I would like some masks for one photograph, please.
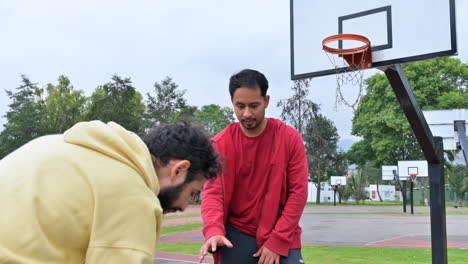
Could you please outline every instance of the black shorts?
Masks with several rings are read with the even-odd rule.
[[[259,258],[252,257],[259,249],[257,245],[255,236],[248,235],[240,231],[229,225],[226,225],[226,238],[233,244],[233,248],[224,247],[221,252],[222,257],[221,258],[220,264],[258,264]],[[304,262],[301,253],[301,249],[290,249],[287,257],[280,256],[280,264],[303,264]]]

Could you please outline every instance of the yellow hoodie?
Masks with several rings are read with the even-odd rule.
[[[107,124],[97,121],[77,123],[63,135],[44,136],[29,142],[0,161],[0,263],[153,263],[154,250],[160,233],[162,210],[158,199],[159,185],[152,163],[150,154],[145,144],[138,136],[111,122]]]

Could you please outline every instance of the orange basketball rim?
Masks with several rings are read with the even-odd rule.
[[[359,70],[370,68],[372,65],[372,61],[371,44],[369,39],[361,35],[353,34],[336,34],[338,35],[333,35],[324,39],[322,43],[324,51],[332,54],[336,54],[344,58],[351,68]],[[364,45],[354,48],[341,49],[339,48],[332,48],[327,45],[332,42],[338,41],[342,41],[344,40],[360,41],[364,43]]]

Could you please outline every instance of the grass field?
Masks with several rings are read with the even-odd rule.
[[[303,246],[302,251],[303,256],[306,263],[319,263],[323,264],[340,263],[358,264],[365,263],[393,263],[397,264],[410,263],[432,263],[431,253],[431,249],[411,248],[394,248],[372,247],[329,246]],[[159,243],[156,250],[159,252],[164,252],[181,253],[195,255],[199,255],[199,250],[202,245],[201,243]],[[192,224],[164,227],[161,236],[197,230],[201,230],[203,223],[194,223]],[[468,263],[468,249],[448,249],[448,263]],[[366,205],[401,205],[401,202],[366,202]],[[312,214],[406,214],[401,212],[395,213],[353,213],[309,213]],[[446,211],[447,215],[456,214],[467,215],[468,211],[461,211]],[[190,214],[188,215],[166,217],[168,219],[199,216],[199,214]],[[429,212],[414,212],[417,214],[429,215]]]
[[[371,215],[369,214],[378,215],[386,215],[384,214],[390,215],[401,214],[405,215],[409,215],[412,213],[408,212],[407,213],[399,212],[328,212],[321,212],[319,213],[303,213],[306,214],[339,214],[344,215],[348,214],[353,215]],[[468,211],[446,211],[446,215],[468,215]],[[430,215],[430,212],[414,212],[414,214],[421,215]]]
[[[184,214],[186,215],[181,215],[165,216],[163,214],[163,220],[168,219],[174,219],[183,218],[194,217],[201,216],[201,214]]]
[[[193,231],[197,230],[201,230],[203,226],[203,223],[192,223],[190,224],[180,225],[164,227],[163,226],[161,236],[163,236],[175,234],[185,232]]]
[[[344,263],[351,264],[374,263],[389,263],[396,264],[419,263],[431,263],[431,249],[409,248],[392,248],[370,247],[317,246],[303,246],[302,253],[304,260],[307,264],[315,263],[320,264]],[[157,251],[166,252],[181,253],[195,255],[199,255],[199,250],[202,245],[201,243],[162,243],[157,246]],[[448,249],[448,263],[464,264],[468,263],[468,249]]]
[[[363,205],[382,206],[391,206],[402,205],[402,202],[400,201],[385,201],[381,202],[377,201],[360,201],[360,203],[358,204],[354,201],[342,202],[340,205],[337,200],[336,203],[336,204],[342,206]],[[307,205],[310,206],[326,206],[333,205],[333,201],[326,203],[323,202],[319,204],[317,204],[314,202],[307,202]]]
[[[373,206],[398,206],[402,205],[402,201],[382,201],[384,202],[376,201],[362,201],[358,204],[354,201],[342,202],[340,205],[337,200],[336,204],[342,206],[366,205]],[[317,204],[314,202],[307,202],[308,207],[309,206],[328,206],[332,205],[333,207],[333,201],[326,203],[323,202],[319,204]],[[446,207],[452,207],[458,204],[452,202],[446,202]],[[426,206],[421,204],[420,205],[419,201],[412,204],[416,207],[421,207]]]

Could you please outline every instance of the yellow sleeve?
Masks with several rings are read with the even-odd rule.
[[[117,264],[122,263],[152,264],[154,259],[153,254],[149,254],[148,252],[144,252],[136,249],[125,248],[119,247],[114,248],[112,247],[93,247],[88,249],[86,256],[86,263],[92,264],[97,263],[113,263]]]

